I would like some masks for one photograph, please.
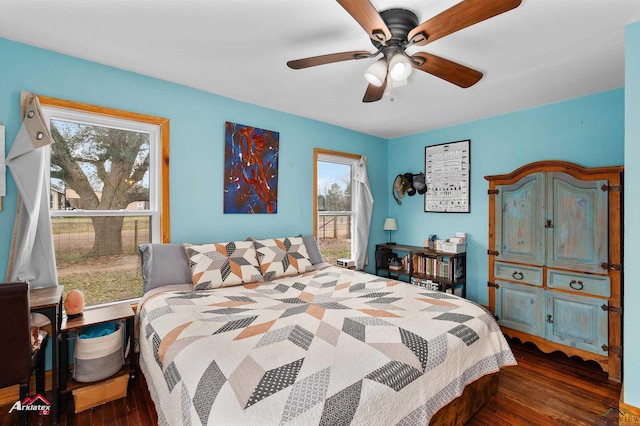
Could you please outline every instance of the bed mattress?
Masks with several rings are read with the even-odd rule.
[[[270,282],[202,291],[160,291],[143,299],[138,311],[140,362],[162,425],[240,425],[291,424],[426,425],[434,413],[461,394],[468,383],[516,362],[494,318],[481,306],[456,296],[357,271],[334,267],[326,268]]]

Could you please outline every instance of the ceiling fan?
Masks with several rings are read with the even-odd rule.
[[[389,9],[379,13],[369,0],[337,0],[340,5],[357,21],[368,34],[376,51],[372,53],[362,50],[328,54],[290,61],[286,64],[293,69],[300,69],[342,61],[372,58],[382,54],[383,58],[372,64],[364,74],[369,83],[362,102],[375,102],[382,98],[388,86],[400,85],[405,83],[413,68],[426,72],[463,88],[471,87],[481,79],[483,73],[451,61],[425,52],[420,52],[410,55],[404,51],[409,47],[415,45],[422,46],[462,29],[516,8],[521,4],[521,0],[464,0],[430,19],[420,24],[415,13],[409,10],[398,8]]]

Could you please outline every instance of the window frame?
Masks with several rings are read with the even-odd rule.
[[[321,161],[347,165],[351,166],[351,174],[350,178],[351,188],[354,187],[355,168],[362,155],[329,150],[318,148],[314,148],[313,153],[314,160],[313,167],[313,195],[313,234],[317,239],[319,213],[318,208],[318,162]],[[353,205],[354,201],[353,196],[353,191],[352,189],[351,206],[350,211],[329,211],[323,212],[323,215],[332,216],[351,216],[352,220],[350,225],[351,245],[350,251],[353,256],[354,249],[355,221],[357,213],[354,209]]]
[[[169,119],[165,118],[122,110],[44,96],[36,95],[45,119],[56,118],[55,112],[62,111],[70,117],[75,116],[81,120],[73,120],[89,124],[104,125],[117,128],[124,128],[116,123],[135,123],[134,129],[146,128],[146,130],[132,130],[154,133],[158,144],[155,159],[150,163],[155,166],[155,170],[150,170],[150,192],[152,189],[152,182],[155,178],[157,192],[154,209],[136,210],[95,210],[83,211],[65,210],[58,213],[51,212],[49,216],[54,217],[126,216],[148,216],[152,222],[151,242],[165,244],[170,243],[170,203],[169,170],[170,134]],[[87,306],[91,308],[129,302],[135,305],[140,298],[133,297],[128,299],[106,301]],[[89,116],[92,120],[82,120],[82,116]],[[123,126],[128,130],[130,126]],[[59,119],[64,120],[64,116]],[[150,144],[152,143],[150,134]]]
[[[110,120],[116,120],[128,122],[141,123],[152,132],[158,132],[159,146],[160,150],[156,165],[155,176],[150,176],[150,187],[153,178],[160,185],[157,203],[154,210],[159,214],[159,230],[152,232],[151,242],[170,243],[169,192],[169,119],[121,110],[37,95],[45,116],[50,117],[50,113],[58,110],[63,111],[67,114],[81,118],[88,115],[97,117],[101,124],[117,127],[109,124]],[[66,211],[60,214],[52,214],[52,216],[114,216],[113,212],[99,210],[86,212]],[[118,216],[140,216],[141,211],[133,210],[129,212],[118,211]]]

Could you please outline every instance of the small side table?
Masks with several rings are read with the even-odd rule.
[[[129,343],[129,352],[128,361],[124,362],[128,364],[130,378],[134,377],[137,364],[134,354],[134,318],[135,314],[129,303],[122,303],[84,311],[83,315],[72,319],[64,318],[60,330],[61,330],[62,342],[60,353],[60,383],[61,405],[63,410],[66,411],[68,394],[67,390],[69,370],[69,355],[68,334],[75,331],[76,332],[84,327],[120,320],[124,320],[126,325],[126,333]]]
[[[50,337],[52,352],[52,388],[51,409],[51,417],[53,425],[57,424],[57,420],[59,404],[58,374],[59,370],[58,357],[58,344],[59,332],[61,324],[62,308],[62,297],[64,286],[52,286],[54,287],[36,288],[30,289],[29,293],[30,305],[31,311],[43,314],[51,321],[52,333]],[[44,389],[37,389],[37,392],[44,395]]]

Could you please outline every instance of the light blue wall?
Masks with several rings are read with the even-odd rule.
[[[6,126],[7,153],[19,128],[19,99],[21,90],[58,98],[163,117],[170,118],[170,195],[171,239],[175,242],[210,242],[254,237],[281,236],[312,233],[313,183],[313,147],[367,155],[370,181],[375,201],[372,223],[381,223],[386,215],[388,193],[386,140],[311,120],[237,101],[190,88],[17,43],[0,38],[0,119]],[[280,132],[278,213],[274,215],[223,215],[223,178],[224,128],[225,120]],[[5,276],[17,196],[14,180],[8,177],[8,196],[3,199],[4,211],[0,213],[0,277]],[[381,226],[372,228],[371,242],[375,243],[385,238]],[[370,258],[374,259],[374,244],[370,245]]]
[[[529,110],[522,111],[387,141],[322,123],[232,100],[200,91],[16,43],[0,38],[0,119],[7,127],[7,152],[20,124],[18,115],[20,90],[28,90],[38,94],[170,118],[171,124],[171,234],[173,241],[207,241],[312,231],[312,148],[316,147],[362,154],[368,156],[369,174],[375,200],[369,256],[373,259],[373,244],[387,240],[388,234],[380,229],[385,216],[397,217],[399,228],[393,235],[395,241],[419,245],[430,232],[446,237],[457,231],[467,231],[470,238],[468,253],[469,298],[487,304],[487,234],[488,212],[485,175],[506,173],[528,162],[549,159],[566,160],[586,166],[622,165],[624,157],[640,159],[640,59],[634,52],[640,51],[640,23],[627,27],[627,90],[620,89]],[[279,213],[275,215],[222,215],[223,128],[225,120],[280,131],[280,150]],[[424,146],[471,138],[471,214],[446,214],[424,213],[422,196],[405,197],[400,207],[389,195],[393,177],[400,172],[424,170]],[[625,284],[625,397],[627,403],[640,407],[640,342],[638,327],[627,326],[640,322],[640,311],[629,309],[640,301],[640,286]],[[640,253],[640,230],[636,220],[640,212],[640,167],[630,161],[625,171],[626,253]],[[4,211],[0,213],[0,278],[5,276],[17,195],[15,185],[8,177],[8,196],[3,199]],[[640,263],[632,264],[628,255],[625,264],[625,283],[640,280]]]
[[[389,179],[400,173],[424,171],[424,156],[425,146],[467,139],[471,139],[471,197],[469,214],[451,213],[424,213],[424,197],[403,197],[401,206],[390,200],[389,215],[397,218],[398,228],[394,238],[404,243],[420,245],[429,234],[435,234],[443,238],[453,237],[456,231],[468,232],[467,261],[467,297],[483,304],[488,304],[487,280],[488,276],[487,244],[488,240],[488,183],[483,176],[507,173],[527,163],[542,160],[564,160],[590,167],[599,166],[622,165],[624,157],[624,91],[620,89],[594,95],[450,127],[391,140],[389,144]]]
[[[640,263],[637,258],[640,250],[640,87],[640,22],[626,26],[625,86],[625,158],[629,160],[625,165],[625,185],[624,189],[625,209],[625,220],[624,251],[625,255],[624,272],[625,287],[624,292],[624,325],[623,330],[624,382],[624,402],[640,409],[640,326],[640,310],[637,306],[640,302]]]

